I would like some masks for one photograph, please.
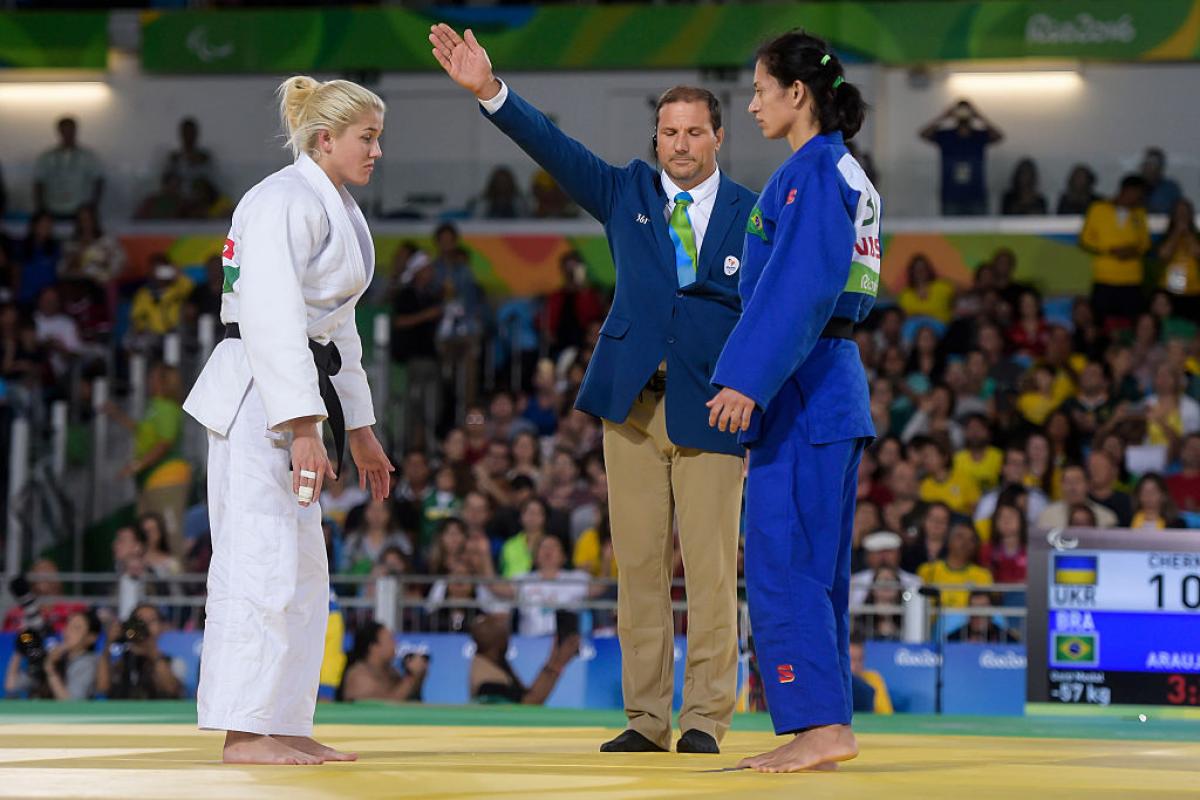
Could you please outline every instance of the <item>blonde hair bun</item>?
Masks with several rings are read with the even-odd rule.
[[[320,130],[328,130],[335,137],[365,112],[376,111],[382,115],[386,109],[382,99],[373,92],[355,83],[344,80],[318,81],[308,76],[298,75],[284,80],[277,89],[281,122],[286,136],[286,144],[296,158],[301,152],[312,154],[315,150],[317,136]]]

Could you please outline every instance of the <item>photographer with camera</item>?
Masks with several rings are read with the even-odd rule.
[[[396,668],[396,643],[392,631],[378,622],[368,621],[357,629],[353,646],[337,698],[347,702],[362,700],[420,701],[423,683],[431,660],[425,653],[408,652],[402,660],[403,673]]]
[[[9,662],[5,682],[7,695],[60,700],[85,700],[107,691],[108,672],[95,648],[101,629],[101,622],[93,610],[73,612],[68,619],[60,645],[47,648],[46,640],[33,628],[28,628],[18,636],[15,650]]]
[[[16,576],[10,583],[10,592],[15,602],[4,618],[3,627],[4,632],[19,632],[35,626],[33,619],[44,620],[47,635],[62,632],[71,614],[86,610],[86,606],[82,603],[48,602],[48,599],[63,595],[63,585],[56,577],[59,571],[54,561],[44,558],[33,562],[24,576]],[[30,577],[36,578],[32,583]]]
[[[162,627],[162,620],[156,607],[144,604],[136,607],[127,621],[113,626],[109,648],[112,659],[112,686],[108,696],[113,699],[177,699],[183,696],[182,684],[173,671],[170,658],[158,650],[158,640]]]

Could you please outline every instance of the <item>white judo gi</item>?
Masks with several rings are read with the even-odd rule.
[[[329,579],[319,502],[302,509],[292,489],[289,419],[327,416],[308,340],[336,343],[342,357],[341,371],[332,378],[350,430],[375,423],[354,316],[354,305],[372,281],[375,254],[366,221],[349,192],[337,188],[309,156],[304,155],[252,188],[237,206],[223,254],[226,281],[221,310],[222,323],[238,323],[242,337],[219,342],[183,407],[209,430],[208,497],[213,553],[210,569],[198,699],[199,728],[285,735],[311,735],[328,613]]]

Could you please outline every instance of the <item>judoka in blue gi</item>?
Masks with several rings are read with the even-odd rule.
[[[852,333],[874,305],[880,266],[880,199],[874,188],[843,142],[860,129],[866,107],[857,88],[845,82],[841,65],[822,40],[794,31],[765,44],[757,55],[754,98],[749,108],[767,139],[786,138],[794,152],[768,181],[748,223],[739,290],[745,310],[726,343],[711,380],[720,391],[709,403],[711,424],[737,431],[749,450],[746,514],[745,571],[753,637],[775,731],[797,736],[773,752],[744,760],[742,766],[769,773],[832,768],[858,754],[850,724],[852,712],[848,600],[852,528],[859,461],[864,447],[874,435],[867,380]]]

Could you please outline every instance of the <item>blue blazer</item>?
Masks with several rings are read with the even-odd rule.
[[[668,203],[658,169],[639,159],[621,168],[608,164],[561,130],[509,87],[508,99],[493,116],[481,108],[482,113],[556,179],[573,200],[604,225],[616,269],[616,293],[576,401],[576,408],[619,424],[625,420],[637,396],[663,360],[667,363],[666,418],[668,435],[674,445],[741,456],[745,451],[735,435],[709,428],[706,403],[715,393],[710,380],[724,344],[742,312],[738,291],[739,269],[727,274],[726,264],[740,266],[746,225],[757,195],[722,174],[699,260],[696,282],[680,290],[665,211]]]

